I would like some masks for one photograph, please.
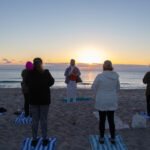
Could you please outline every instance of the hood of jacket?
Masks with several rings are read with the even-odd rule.
[[[120,77],[119,76],[116,72],[112,71],[103,71],[102,75],[107,78],[112,80],[116,80]]]

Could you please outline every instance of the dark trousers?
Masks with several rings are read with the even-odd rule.
[[[37,137],[39,123],[40,121],[41,125],[42,137],[45,138],[47,137],[47,116],[48,118],[49,105],[30,105],[30,111],[32,118],[32,131],[33,139],[36,139]]]
[[[29,94],[28,93],[24,93],[24,106],[25,116],[29,116]]]
[[[147,113],[150,117],[150,95],[148,95],[146,96],[147,104]]]
[[[100,120],[99,125],[100,135],[103,139],[105,131],[105,126],[106,116],[108,119],[109,127],[111,135],[111,138],[115,138],[115,131],[114,116],[114,111],[99,111]]]

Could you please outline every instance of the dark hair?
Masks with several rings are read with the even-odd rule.
[[[103,65],[103,70],[106,71],[106,70],[113,71],[113,69],[112,62],[108,60],[106,60]]]
[[[71,63],[73,60],[75,63],[75,59],[71,59]]]
[[[103,70],[106,71],[106,70],[113,71],[114,68],[112,67],[108,68],[110,67],[104,67],[103,65]]]
[[[35,58],[33,61],[34,69],[39,70],[37,71],[43,72],[42,64],[43,62],[41,58]]]

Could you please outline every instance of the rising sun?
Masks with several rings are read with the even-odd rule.
[[[90,50],[86,51],[84,51],[80,54],[79,61],[82,63],[90,63],[88,64],[97,63],[102,63],[102,61],[103,61],[101,56],[100,55],[98,51]]]

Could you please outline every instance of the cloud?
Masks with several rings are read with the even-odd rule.
[[[4,58],[3,57],[2,62],[6,64],[11,64],[13,62],[7,59],[8,58]]]

